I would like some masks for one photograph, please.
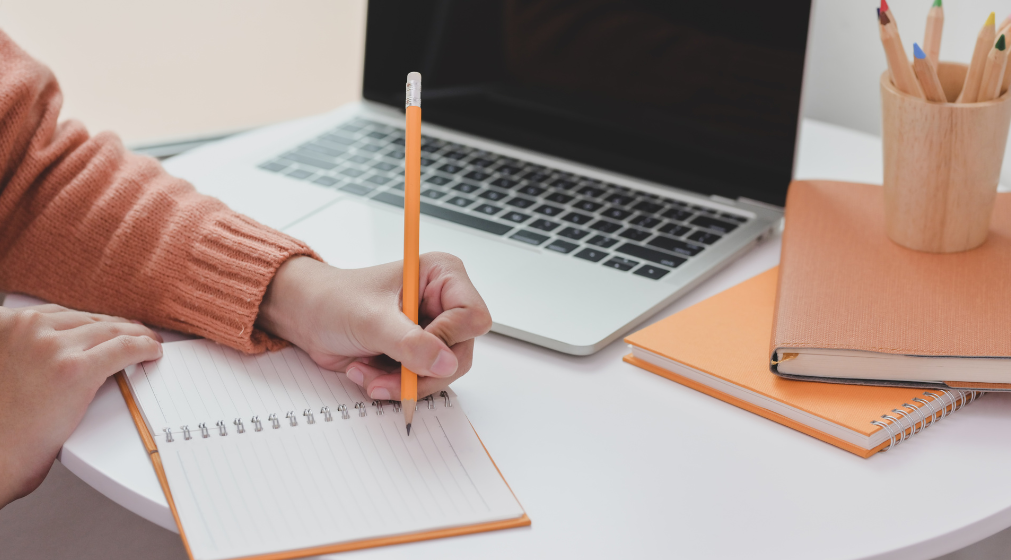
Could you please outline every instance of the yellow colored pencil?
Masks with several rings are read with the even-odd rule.
[[[914,43],[914,55],[913,68],[927,100],[933,102],[946,102],[947,100],[933,64],[925,52],[920,48],[918,44]]]
[[[973,54],[961,93],[957,101],[964,103],[973,103],[978,100],[982,77],[987,61],[988,56],[993,47],[996,38],[995,21],[995,13],[992,12],[978,34]]]
[[[944,17],[944,11],[942,5],[942,0],[935,0],[928,14],[923,46],[923,50],[930,61],[936,69],[939,61],[939,54],[943,29]]]
[[[404,209],[404,248],[403,289],[402,304],[404,313],[417,325],[419,317],[420,262],[420,212],[421,102],[421,75],[415,72],[408,74],[406,88],[405,172]],[[401,400],[407,433],[409,437],[417,400],[417,374],[402,364],[401,371]]]

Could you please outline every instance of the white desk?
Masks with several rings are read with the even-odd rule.
[[[1007,465],[1011,463],[1011,394],[991,394],[894,450],[865,460],[620,361],[627,348],[618,341],[590,358],[567,356],[494,334],[478,341],[474,370],[454,385],[471,421],[534,523],[532,527],[342,554],[339,558],[491,558],[654,557],[788,559],[931,558],[969,545],[1011,525],[1011,485],[1007,485]],[[62,450],[61,460],[71,471],[117,503],[165,528],[176,529],[147,457],[114,382],[104,384],[81,424]],[[874,137],[811,121],[804,123],[797,177],[881,182],[880,141]],[[780,240],[774,237],[658,315],[657,319],[704,299],[778,263]]]

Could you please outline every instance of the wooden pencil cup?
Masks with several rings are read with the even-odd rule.
[[[885,71],[880,80],[882,100],[885,210],[887,234],[895,242],[910,249],[935,253],[948,253],[968,250],[980,246],[986,239],[996,194],[1011,118],[1011,91],[990,102],[965,104],[933,103],[903,93],[896,89]],[[940,62],[938,75],[948,101],[954,101],[960,93],[968,67],[963,64]]]

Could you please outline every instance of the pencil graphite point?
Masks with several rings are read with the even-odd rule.
[[[924,52],[918,44],[914,42],[913,49],[914,57],[918,59],[923,59],[927,57]]]
[[[985,23],[984,26],[995,26],[995,12],[991,12],[991,13]]]
[[[409,422],[406,426],[407,437],[408,436],[410,436],[411,426],[412,426]]]
[[[1002,34],[995,44],[995,48],[996,48],[1000,51],[1004,51],[1006,47],[1005,37],[1006,36]]]

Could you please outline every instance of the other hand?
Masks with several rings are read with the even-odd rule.
[[[132,364],[156,359],[162,356],[159,336],[144,326],[124,319],[102,315],[72,311],[57,305],[44,305],[19,309],[0,308],[0,426],[0,507],[33,491],[44,479],[63,444],[77,426],[102,383],[111,375]]]
[[[474,338],[491,330],[491,318],[487,307],[468,277],[461,260],[448,254],[428,253],[420,257],[420,326],[413,324],[402,311],[402,261],[361,269],[336,269],[307,257],[294,257],[281,266],[267,290],[257,322],[258,326],[299,346],[321,367],[335,371],[345,371],[350,379],[362,386],[371,398],[400,400],[400,362],[419,375],[418,396],[422,397],[441,390],[468,371],[472,364]]]

